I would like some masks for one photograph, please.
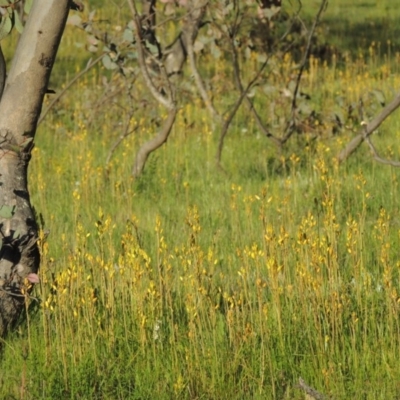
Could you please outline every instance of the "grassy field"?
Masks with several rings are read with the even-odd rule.
[[[374,41],[380,48],[382,56],[389,53],[392,48],[398,48],[400,44],[400,29],[397,22],[400,16],[400,9],[389,0],[356,0],[351,2],[344,0],[337,0],[329,3],[324,17],[323,36],[327,42],[335,46],[339,49],[352,52],[359,51],[365,51]],[[320,3],[313,0],[307,0],[302,2],[304,11],[308,18],[312,18]]]
[[[33,203],[42,220],[42,254],[41,283],[36,288],[26,317],[3,344],[0,366],[0,398],[11,399],[304,399],[306,394],[297,387],[300,376],[315,389],[336,399],[400,399],[400,264],[398,253],[400,238],[399,170],[373,162],[366,144],[345,164],[339,166],[335,157],[355,133],[345,130],[337,135],[325,134],[314,140],[295,136],[280,153],[261,135],[243,107],[228,134],[222,160],[226,173],[217,170],[214,162],[218,135],[201,103],[183,105],[169,142],[152,156],[143,177],[134,181],[130,173],[137,146],[153,134],[154,126],[145,115],[135,118],[141,128],[122,142],[107,166],[105,160],[129,113],[124,99],[96,109],[106,93],[101,76],[106,73],[100,68],[89,73],[73,87],[39,127],[30,170],[30,189]],[[303,79],[302,90],[314,94],[316,108],[325,113],[335,108],[338,95],[352,103],[373,90],[380,90],[389,100],[400,85],[399,62],[394,23],[385,23],[393,37],[390,58],[380,45],[390,39],[383,33],[361,58],[355,33],[364,21],[393,21],[400,10],[388,10],[392,2],[352,1],[352,7],[344,0],[330,4],[326,19],[338,23],[334,40],[350,53],[345,66],[312,62]],[[57,91],[90,57],[76,45],[80,34],[68,26],[52,82]],[[400,144],[396,136],[400,128],[400,118],[395,114],[372,136],[383,157],[400,160]],[[305,2],[304,7],[310,10],[315,2]],[[284,81],[285,65],[281,75],[273,78]],[[341,35],[355,41],[348,43]]]

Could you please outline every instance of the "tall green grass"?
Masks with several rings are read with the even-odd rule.
[[[217,169],[214,160],[218,137],[201,103],[183,107],[168,143],[152,155],[143,177],[135,181],[129,174],[137,146],[154,133],[154,126],[144,114],[136,118],[141,127],[120,145],[107,167],[104,162],[127,114],[120,105],[128,105],[123,99],[96,112],[93,106],[104,91],[99,71],[87,75],[56,107],[39,129],[30,169],[30,189],[34,206],[43,219],[41,243],[42,256],[41,281],[28,304],[28,311],[15,332],[4,341],[0,369],[0,397],[6,399],[234,399],[253,398],[304,399],[304,393],[296,386],[300,377],[320,391],[336,398],[386,399],[399,397],[400,308],[398,247],[400,234],[399,171],[373,162],[365,145],[344,165],[338,166],[334,156],[354,134],[348,130],[332,137],[329,126],[317,139],[296,137],[279,153],[257,130],[243,107],[229,132],[223,154],[224,174]],[[314,105],[321,112],[331,112],[338,94],[355,103],[362,94],[377,88],[390,97],[392,88],[399,85],[398,71],[387,65],[373,52],[365,59],[349,57],[345,68],[312,63],[304,78],[303,89],[314,94]],[[400,150],[396,136],[400,120],[394,115],[373,138],[384,157],[398,158]],[[69,54],[77,36],[67,31],[60,57]]]

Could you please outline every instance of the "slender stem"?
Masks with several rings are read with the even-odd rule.
[[[339,153],[338,158],[339,162],[345,161],[352,153],[356,151],[364,139],[371,135],[396,109],[400,107],[400,91],[389,104],[371,121],[364,127],[361,130],[358,135],[353,138],[343,150]]]
[[[313,24],[309,33],[305,51],[303,57],[302,61],[300,65],[299,71],[297,75],[295,88],[293,93],[291,109],[291,118],[289,123],[287,127],[285,136],[281,140],[283,145],[291,136],[295,130],[296,122],[297,97],[300,85],[300,82],[305,68],[310,55],[312,44],[312,39],[314,35],[317,26],[320,20],[321,15],[326,8],[328,0],[322,0],[320,7],[314,20]]]
[[[144,51],[142,41],[140,25],[140,19],[137,11],[136,6],[133,0],[128,0],[128,4],[131,10],[132,15],[133,19],[134,30],[138,53],[138,59],[141,71],[147,87],[153,96],[160,104],[164,105],[167,109],[171,110],[175,107],[172,101],[164,96],[162,94],[156,87],[153,82],[149,74],[148,69],[146,65]]]
[[[81,71],[66,85],[64,89],[57,94],[52,100],[46,109],[41,115],[38,121],[38,125],[43,121],[49,112],[54,106],[64,95],[75,82],[77,81],[85,74],[103,58],[104,54],[101,54],[99,57],[94,60],[89,62],[85,68]]]
[[[211,99],[208,95],[204,82],[198,70],[196,63],[193,46],[193,42],[190,37],[187,43],[187,47],[188,57],[192,73],[194,77],[196,85],[198,89],[199,93],[205,104],[208,110],[214,119],[220,122],[222,119],[212,103]]]

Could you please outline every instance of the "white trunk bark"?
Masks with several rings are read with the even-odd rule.
[[[6,82],[0,104],[0,207],[13,207],[13,214],[10,219],[0,215],[0,237],[2,241],[0,252],[0,337],[5,335],[8,329],[17,320],[24,305],[24,291],[29,289],[25,278],[31,273],[37,273],[40,259],[37,244],[37,228],[28,192],[27,172],[37,124],[52,67],[64,28],[70,5],[70,0],[35,0],[23,33],[18,44]]]

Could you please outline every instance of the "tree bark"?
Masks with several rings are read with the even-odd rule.
[[[70,7],[70,0],[35,0],[22,35],[18,44],[6,82],[0,104],[0,237],[2,241],[0,252],[0,337],[3,337],[18,319],[32,285],[27,278],[38,271],[40,259],[37,243],[38,231],[28,189],[27,174],[36,128],[48,82]]]
[[[137,178],[141,175],[143,171],[148,158],[152,152],[153,152],[163,145],[168,139],[170,133],[176,118],[177,110],[174,106],[169,111],[168,117],[166,119],[159,133],[153,138],[142,145],[137,153],[132,171],[132,175]]]

